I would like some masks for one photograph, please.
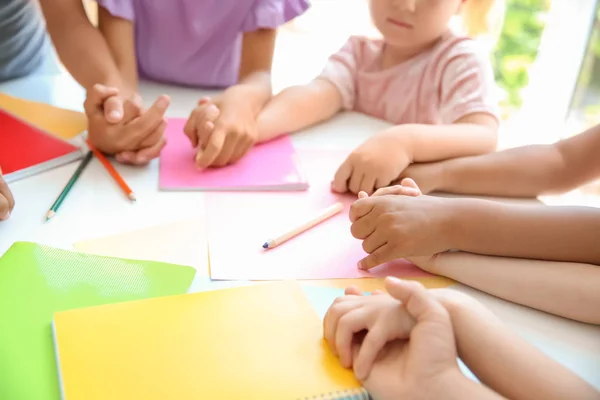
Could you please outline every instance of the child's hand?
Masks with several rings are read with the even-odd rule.
[[[407,313],[403,304],[388,295],[363,296],[352,294],[347,294],[346,296],[338,298],[328,310],[324,320],[324,336],[335,354],[339,357],[341,364],[346,368],[354,367],[354,372],[359,379],[365,379],[368,375],[374,361],[380,351],[386,343],[398,339],[407,339],[415,323],[414,319]],[[359,354],[353,362],[352,347],[354,335],[367,329]],[[347,293],[352,293],[348,289]]]
[[[184,129],[193,146],[198,148],[198,153],[196,159],[199,168],[220,167],[234,163],[241,159],[256,142],[258,134],[256,117],[250,108],[242,102],[228,98],[223,98],[217,101],[205,97],[192,112]]]
[[[417,182],[423,194],[427,194],[440,188],[443,174],[443,162],[435,162],[431,163],[414,163],[408,166],[401,174],[400,179],[410,178]]]
[[[89,91],[84,105],[88,119],[88,130],[89,138],[93,145],[105,153],[116,154],[118,161],[135,164],[144,164],[158,156],[165,143],[163,134],[166,126],[166,121],[164,114],[170,102],[168,96],[160,96],[152,106],[146,111],[142,110],[141,99],[137,95],[127,99],[120,97],[118,89],[96,84],[93,89]]]
[[[0,171],[0,221],[7,220],[10,216],[10,214],[14,207],[15,203],[13,196],[6,182],[3,178],[1,168]]]
[[[361,191],[371,194],[379,188],[385,187],[398,178],[403,170],[410,164],[411,160],[404,138],[393,131],[384,131],[370,138],[351,153],[338,169],[332,183],[332,190],[339,193],[350,191],[356,194]]]
[[[422,195],[420,188],[415,181],[410,178],[406,178],[401,181],[399,185],[389,186],[376,190],[372,195],[372,197],[382,196],[389,195],[396,195],[411,196],[416,197]],[[358,197],[360,199],[365,198],[370,196],[365,192],[359,192]]]
[[[409,340],[398,339],[383,345],[366,376],[355,372],[357,377],[373,398],[380,400],[411,398],[443,398],[443,388],[456,383],[453,379],[460,379],[461,375],[456,362],[457,353],[450,315],[433,294],[417,282],[403,281],[393,278],[386,278],[386,288],[389,294],[375,297],[389,297],[402,305],[402,312],[414,322],[409,332]],[[353,353],[356,366],[366,344],[366,339],[361,343],[355,344]]]
[[[359,262],[358,267],[362,269],[369,269],[389,261],[402,257],[425,256],[436,254],[450,249],[449,240],[451,233],[447,228],[453,212],[448,199],[425,196],[400,196],[378,195],[369,197],[363,197],[354,202],[350,208],[351,232],[354,237],[363,241],[362,247],[369,255]],[[393,191],[394,187],[381,189],[380,194],[384,191]]]

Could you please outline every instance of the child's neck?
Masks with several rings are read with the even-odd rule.
[[[390,68],[406,61],[432,48],[441,40],[443,36],[440,37],[424,46],[421,46],[413,48],[408,48],[396,47],[385,42],[383,48],[381,58],[381,68],[384,69]]]

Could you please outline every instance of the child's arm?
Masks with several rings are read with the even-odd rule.
[[[600,399],[600,393],[565,367],[554,361],[507,329],[492,313],[475,300],[450,289],[432,290],[449,313],[451,318],[459,356],[480,381],[501,395],[512,400],[541,399]]]
[[[410,166],[402,175],[413,178],[425,193],[433,191],[442,191],[460,193],[522,197],[532,197],[566,192],[600,177],[600,163],[597,156],[600,151],[600,124],[572,138],[565,139],[551,145],[534,145],[517,148],[487,155],[449,160],[437,163]]]
[[[272,95],[271,76],[271,72],[276,36],[276,29],[260,29],[255,31],[245,33],[243,39],[241,59],[238,79],[238,83],[224,91],[222,95],[215,99],[215,103],[219,103],[221,111],[229,105],[222,102],[233,103],[238,103],[234,108],[239,108],[239,103],[242,102],[251,108],[254,115],[257,116]]]
[[[438,254],[432,257],[409,258],[411,262],[423,269],[436,274],[445,276],[498,297],[563,317],[594,324],[600,324],[600,312],[598,308],[600,301],[600,267],[595,265],[485,256],[456,252]]]
[[[105,39],[126,88],[133,92],[136,91],[138,81],[136,55],[135,57],[134,27],[133,22],[125,19],[114,16],[107,10],[103,6],[98,6],[98,28]]]
[[[600,210],[588,207],[517,205],[479,199],[395,196],[377,195],[356,200],[349,211],[352,222],[351,233],[358,239],[364,240],[363,247],[369,255],[360,262],[362,269],[369,269],[388,261],[398,258],[423,255],[430,255],[453,249],[477,254],[532,259],[600,264],[600,247],[597,242],[600,229]]]
[[[399,136],[402,146],[397,151],[406,151],[413,162],[427,162],[471,155],[477,155],[494,151],[496,147],[498,123],[494,117],[485,113],[474,113],[461,118],[452,124],[444,125],[406,124],[390,128],[389,132]]]
[[[98,83],[124,90],[124,83],[119,70],[112,56],[106,40],[98,30],[92,25],[87,16],[81,0],[39,0],[46,20],[47,28],[60,59],[74,78],[87,90],[91,90],[94,85]]]
[[[449,249],[456,249],[479,254],[548,260],[600,264],[600,246],[598,246],[598,232],[600,232],[600,213],[598,209],[587,207],[516,205],[476,199],[444,199],[448,201],[451,230],[449,237]]]
[[[306,85],[287,88],[272,99],[261,113],[258,120],[259,136],[259,141],[267,141],[283,133],[297,131],[330,118],[342,109],[342,97],[337,87],[329,81],[324,79],[316,79]]]
[[[284,90],[271,100],[260,115],[258,120],[259,136],[259,141],[265,141],[273,138],[283,133],[294,132],[326,120],[330,118],[343,109],[352,109],[355,101],[355,78],[357,71],[357,61],[362,39],[351,37],[338,52],[331,56],[318,78],[305,85],[291,87]]]
[[[399,126],[398,130],[407,132],[410,137],[410,141],[412,145],[412,162],[424,162],[492,152],[496,149],[498,122],[494,117],[483,113],[476,113],[464,117],[450,125],[407,125]]]

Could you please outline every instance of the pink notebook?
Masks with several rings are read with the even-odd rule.
[[[299,154],[311,183],[309,191],[297,193],[243,193],[229,194],[211,193],[207,195],[207,224],[210,259],[210,276],[216,280],[264,280],[353,278],[394,276],[399,277],[432,276],[405,260],[399,259],[367,272],[356,269],[357,262],[367,254],[362,250],[360,241],[351,236],[348,214],[349,207],[355,199],[354,195],[340,196],[331,193],[329,182],[346,154],[326,151],[313,151]],[[343,212],[273,249],[264,250],[261,244],[303,222],[337,201],[341,201],[346,205]]]
[[[304,177],[298,164],[295,151],[290,138],[286,135],[272,141],[256,146],[236,164],[220,168],[211,168],[204,170],[200,170],[196,167],[195,160],[196,151],[192,148],[189,140],[183,132],[186,119],[169,119],[166,132],[167,144],[160,154],[160,189],[165,190],[231,191],[286,191],[307,190],[308,182]]]

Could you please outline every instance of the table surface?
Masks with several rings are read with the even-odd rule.
[[[114,183],[95,159],[85,172],[85,179],[80,180],[57,217],[49,223],[43,223],[43,218],[61,188],[76,168],[75,163],[12,184],[11,188],[17,202],[10,221],[0,223],[0,255],[15,241],[32,241],[72,250],[72,244],[78,241],[195,217],[201,218],[203,211],[203,194],[199,192],[162,192],[158,190],[158,161],[154,161],[144,168],[120,166],[119,170],[136,193],[139,201],[135,204],[124,201],[122,193],[114,188]],[[471,295],[483,302],[517,333],[550,356],[570,368],[600,390],[600,326],[593,326],[557,317],[499,299],[457,283],[454,288]],[[387,123],[354,113],[340,115],[329,122],[294,135],[293,140],[297,148],[353,148],[371,134],[387,126]],[[52,76],[36,76],[0,84],[0,91],[28,99],[46,102],[54,105],[81,111],[85,92],[67,75]],[[194,89],[173,87],[150,83],[142,83],[141,92],[146,102],[150,102],[157,96],[164,93],[171,96],[172,104],[168,112],[169,117],[187,117],[199,97],[211,93]]]

